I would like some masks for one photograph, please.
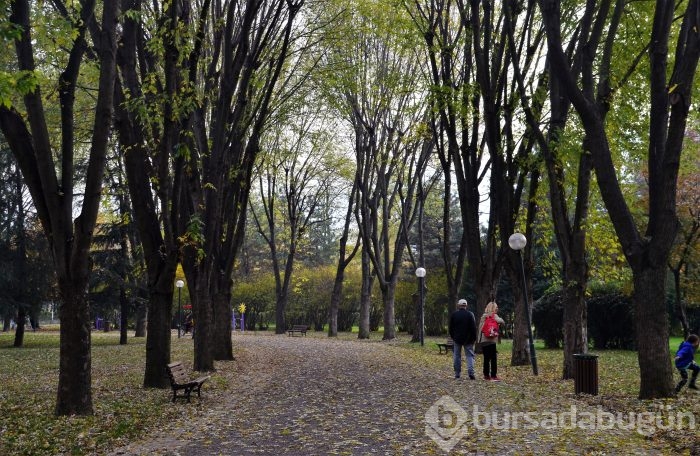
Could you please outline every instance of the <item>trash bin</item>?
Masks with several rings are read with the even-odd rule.
[[[582,393],[594,395],[598,395],[598,355],[590,354],[574,354],[574,375],[575,393],[578,394]]]

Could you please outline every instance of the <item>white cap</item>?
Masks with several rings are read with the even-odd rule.
[[[468,303],[466,299],[460,299],[458,302],[458,307],[467,307],[468,305]]]

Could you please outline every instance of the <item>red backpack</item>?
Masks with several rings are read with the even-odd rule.
[[[482,327],[482,332],[483,336],[489,338],[498,337],[499,333],[499,328],[498,323],[493,315],[486,316],[486,318]]]

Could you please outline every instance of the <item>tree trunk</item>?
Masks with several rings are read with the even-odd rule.
[[[200,287],[199,281],[195,287],[196,299],[193,304],[194,334],[194,370],[199,371],[214,371],[214,361],[212,344],[211,343],[213,335],[213,304],[207,287]]]
[[[476,301],[475,306],[476,311],[475,315],[478,319],[483,314],[487,304],[496,299],[493,279],[490,277],[475,282],[479,285],[475,286]]]
[[[172,307],[173,293],[161,293],[154,289],[150,293],[147,324],[146,357],[146,362],[143,385],[147,388],[169,388],[169,381],[166,369],[167,365],[170,361],[171,335],[170,327],[172,318]]]
[[[126,345],[128,341],[127,334],[129,301],[127,299],[125,287],[121,286],[120,289],[120,339],[120,345]]]
[[[331,298],[329,316],[329,322],[328,337],[337,337],[338,329],[338,311],[342,298],[344,275],[344,267],[341,266],[341,259],[339,262],[337,269]]]
[[[146,335],[147,311],[147,307],[146,303],[139,300],[136,308],[135,317],[135,332],[134,337],[145,337]],[[137,294],[141,295],[142,291]]]
[[[371,273],[370,263],[371,261],[368,254],[363,250],[361,257],[362,269],[362,280],[360,300],[360,317],[358,339],[369,339],[370,335],[370,319],[371,297],[373,282],[373,277]]]
[[[231,294],[225,290],[219,290],[213,293],[214,331],[212,341],[212,349],[214,360],[224,360],[229,361],[234,359],[231,339],[232,323]],[[229,285],[228,290],[231,290]]]
[[[511,266],[506,266],[508,276],[512,286],[514,303],[514,325],[512,343],[511,366],[520,366],[530,364],[529,339],[527,324],[527,308],[525,302],[527,295],[523,293],[521,272]],[[511,251],[507,253],[511,261],[507,264],[512,265],[512,261],[519,261],[512,257],[517,257],[517,253]]]
[[[277,294],[275,314],[276,327],[275,334],[284,334],[286,331],[285,308],[287,307],[288,297],[287,293],[283,292],[278,292]]]
[[[638,358],[640,370],[640,399],[648,399],[669,397],[673,395],[673,373],[668,340],[669,336],[669,328],[665,297],[666,283],[666,266],[664,262],[661,267],[656,268],[648,266],[633,272],[634,278],[634,291],[633,298],[635,302]]]
[[[60,365],[56,408],[55,413],[60,416],[81,415],[89,415],[93,413],[93,408],[91,392],[91,325],[89,305],[86,292],[87,279],[70,281],[64,278],[59,278],[59,287],[63,303],[60,309]]]
[[[587,352],[587,313],[585,300],[586,278],[578,276],[569,278],[563,294],[563,339],[564,350],[563,379],[570,379],[574,377],[574,354]]]
[[[396,338],[395,321],[395,311],[394,313],[396,281],[395,279],[388,283],[385,290],[382,290],[382,299],[384,308],[383,313],[384,332],[382,340],[392,340]]]
[[[412,296],[412,303],[414,307],[415,311],[415,321],[414,328],[412,334],[411,343],[415,343],[420,342],[421,319],[420,304],[420,297],[418,293],[414,293]]]
[[[687,316],[686,309],[685,305],[682,298],[681,277],[681,273],[680,269],[671,269],[674,277],[675,303],[676,314],[681,325],[683,330],[683,336],[685,340],[690,333],[690,329]]]
[[[22,347],[24,338],[26,318],[26,312],[23,305],[19,305],[19,308],[17,314],[17,320],[15,330],[15,334],[13,346],[16,347]]]

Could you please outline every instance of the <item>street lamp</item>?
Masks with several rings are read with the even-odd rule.
[[[530,357],[534,376],[538,374],[537,361],[533,338],[529,304],[528,299],[527,287],[523,260],[522,255],[522,251],[527,243],[526,237],[521,233],[514,233],[509,238],[508,242],[510,247],[518,252],[520,259],[522,282],[522,289],[525,305],[529,344]]]
[[[426,271],[424,267],[419,267],[415,270],[415,274],[418,278],[419,294],[420,320],[420,342],[421,346],[424,346],[424,279],[426,275]]]
[[[182,337],[181,336],[182,317],[181,298],[181,289],[182,289],[184,285],[184,281],[182,280],[177,280],[175,284],[178,289],[178,338]]]

